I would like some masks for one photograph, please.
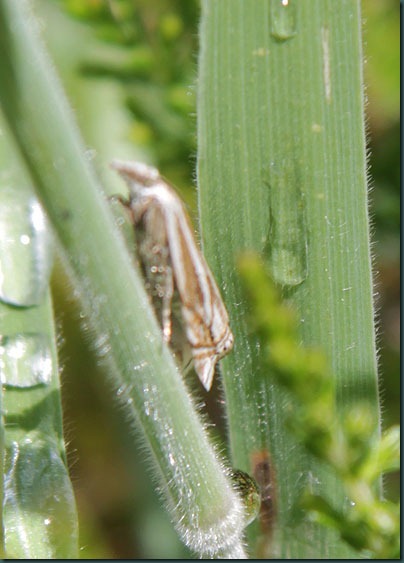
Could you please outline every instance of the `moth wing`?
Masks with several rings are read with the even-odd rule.
[[[173,275],[168,247],[167,235],[163,212],[159,206],[153,204],[153,200],[150,200],[149,205],[144,207],[143,214],[138,216],[138,222],[136,231],[138,250],[144,272],[149,288],[148,290],[153,302],[155,309],[161,316],[161,321],[164,339],[169,343],[172,333],[172,325],[171,312],[174,287]],[[134,211],[139,211],[136,207]]]
[[[232,348],[233,342],[233,336],[229,327],[229,318],[218,288],[207,263],[193,238],[189,237],[190,244],[180,246],[179,258],[186,270],[187,275],[176,281],[183,305],[183,315],[188,327],[190,327],[189,334],[191,342],[195,342],[198,347],[211,348],[217,355],[215,362]],[[171,252],[173,263],[174,258]]]
[[[215,371],[215,367],[217,360],[216,354],[212,356],[194,357],[194,367],[197,374],[201,382],[206,390],[209,391],[212,385],[213,380]]]
[[[228,316],[212,274],[195,240],[184,210],[181,206],[176,213],[171,213],[167,219],[168,239],[170,247],[170,253],[176,285],[181,301],[181,306],[187,338],[191,346],[195,370],[205,389],[210,390],[213,381],[215,366],[220,357],[229,351],[232,346],[233,338],[228,325]]]

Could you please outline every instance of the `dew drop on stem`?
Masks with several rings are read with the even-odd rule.
[[[14,335],[2,337],[0,341],[0,373],[2,384],[9,387],[28,388],[40,385],[50,384],[53,370],[53,365],[50,346],[48,337],[45,334],[22,333]]]
[[[39,203],[34,197],[24,198],[18,189],[2,188],[0,192],[0,299],[6,303],[16,306],[32,306],[41,303],[47,290],[52,262],[52,237],[43,210]]]
[[[271,26],[271,34],[277,41],[285,41],[292,38],[296,35],[296,17],[294,0],[271,0],[270,8]]]
[[[307,278],[307,265],[308,243],[307,229],[305,213],[305,201],[301,186],[300,175],[294,162],[288,158],[278,162],[272,162],[268,170],[268,175],[270,222],[266,251],[272,276],[275,282],[284,287],[292,287],[300,284]]]

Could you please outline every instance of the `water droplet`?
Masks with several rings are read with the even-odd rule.
[[[269,185],[270,227],[268,239],[269,263],[274,281],[283,286],[297,286],[307,278],[307,230],[305,216],[305,207],[304,198],[300,185],[301,184],[297,168],[291,160],[284,160],[279,163],[272,163],[269,170]]]
[[[150,416],[151,412],[150,404],[149,401],[144,401],[144,409],[146,416]]]
[[[48,337],[42,334],[32,334],[26,333],[2,337],[0,341],[0,373],[2,384],[11,387],[26,388],[44,384],[50,384],[52,375],[52,360]]]
[[[296,20],[294,0],[272,0],[270,5],[271,23],[271,35],[279,41],[285,41],[296,35]]]
[[[59,157],[57,157],[53,162],[53,167],[57,170],[61,171],[66,167],[67,163],[65,158],[61,156]]]
[[[75,528],[77,524],[73,494],[66,467],[60,455],[57,443],[52,438],[48,444],[46,435],[41,436],[41,432],[35,430],[30,433],[34,445],[29,445],[16,441],[11,442],[6,449],[4,459],[3,525],[6,531],[5,549],[17,559],[25,558],[32,553],[31,548],[35,545],[35,557],[41,559],[57,559],[63,556],[59,547],[55,545],[54,537],[60,537],[60,530],[65,531],[67,541],[63,543],[64,554],[68,558],[74,557]],[[38,511],[32,510],[32,506],[38,507]]]
[[[52,260],[51,241],[51,236],[43,210],[37,200],[33,197],[25,199],[18,190],[2,189],[0,193],[0,298],[7,303],[17,306],[29,306],[38,304],[42,301],[48,285]]]
[[[259,513],[261,502],[261,496],[258,485],[254,478],[244,471],[238,470],[233,470],[230,475],[234,488],[240,495],[244,506],[245,526],[249,525],[256,518]]]
[[[84,155],[86,160],[89,161],[93,160],[95,157],[97,153],[98,152],[94,149],[92,149],[88,148],[85,152]]]
[[[126,390],[126,385],[123,385],[119,387],[116,393],[118,397],[122,396],[123,394]]]
[[[105,334],[99,334],[93,342],[93,345],[96,352],[99,357],[99,358],[103,358],[109,355],[110,351],[111,351],[111,347],[108,334],[104,333]]]
[[[148,364],[148,362],[144,360],[142,360],[139,364],[132,366],[133,371],[137,371],[141,370],[147,366]],[[148,392],[148,387],[146,392]]]

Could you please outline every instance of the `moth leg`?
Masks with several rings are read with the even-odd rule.
[[[109,204],[110,204],[112,208],[116,205],[116,208],[120,208],[125,210],[126,214],[130,215],[130,219],[132,223],[134,222],[133,217],[133,211],[132,211],[130,199],[126,198],[123,195],[119,194],[115,194],[107,197],[107,200]]]
[[[112,194],[114,195],[110,195],[107,197],[108,201],[112,201],[113,202],[115,201],[119,202],[122,206],[126,207],[130,207],[130,200],[124,196],[120,194]]]
[[[171,316],[172,306],[172,301],[174,290],[174,285],[172,269],[169,265],[165,265],[165,286],[163,291],[162,302],[162,327],[164,340],[167,342],[170,342],[172,334],[172,320]]]
[[[146,208],[146,204],[136,204],[135,206],[131,197],[126,197],[120,194],[116,194],[108,197],[108,201],[112,204],[119,204],[125,211],[129,216],[132,223],[135,227],[141,219],[143,213]]]

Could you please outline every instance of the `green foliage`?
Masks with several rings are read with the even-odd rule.
[[[399,508],[396,504],[380,499],[380,480],[383,474],[396,470],[399,464],[399,430],[397,426],[386,430],[381,438],[371,405],[365,403],[352,405],[347,410],[338,410],[334,381],[324,354],[318,350],[300,346],[297,325],[297,318],[293,310],[282,302],[281,296],[256,255],[245,255],[239,259],[239,268],[251,308],[250,315],[250,326],[258,336],[262,351],[261,358],[268,375],[287,389],[293,399],[287,419],[289,429],[302,441],[309,452],[325,463],[338,475],[347,501],[343,509],[336,509],[325,497],[305,491],[300,502],[315,522],[335,528],[344,540],[368,558],[399,558]]]
[[[4,64],[0,66],[0,79],[5,86],[0,92],[0,100],[6,119],[15,139],[18,152],[35,180],[35,187],[56,233],[64,261],[82,305],[82,316],[92,328],[93,345],[99,360],[108,368],[114,395],[126,409],[129,420],[141,430],[175,527],[183,542],[200,556],[239,558],[245,556],[242,535],[245,521],[242,503],[232,485],[225,465],[214,449],[162,335],[141,279],[116,228],[107,202],[88,162],[83,142],[74,125],[73,115],[66,101],[43,45],[40,41],[30,1],[22,0],[17,3],[7,0],[0,5],[0,57]]]
[[[361,57],[358,36],[357,2],[344,2],[333,12],[334,2],[290,3],[286,10],[279,1],[206,1],[201,37],[205,52],[199,77],[200,113],[199,158],[199,188],[205,253],[223,288],[237,336],[234,354],[222,363],[232,464],[254,474],[263,491],[259,528],[255,523],[248,528],[250,551],[259,555],[307,556],[331,553],[346,557],[338,542],[339,535],[364,556],[393,557],[397,552],[397,507],[379,499],[380,474],[398,468],[398,429],[394,426],[379,439],[371,338],[373,333],[367,247],[367,219],[362,213],[365,206],[361,88],[352,88],[348,76],[358,76]],[[120,85],[132,119],[127,132],[136,149],[144,149],[169,179],[180,185],[192,183],[196,145],[193,117],[195,102],[192,85],[197,71],[191,55],[196,52],[199,5],[195,0],[53,0],[99,40],[96,50],[83,49],[79,75],[96,85],[105,79]],[[100,372],[94,376],[94,388],[88,387],[91,358],[80,358],[75,347],[85,346],[75,323],[70,353],[74,358],[78,384],[69,407],[82,402],[84,425],[77,431],[82,437],[93,423],[96,432],[87,435],[87,453],[98,474],[111,482],[97,491],[121,488],[126,513],[138,507],[141,526],[128,519],[124,524],[132,551],[134,534],[141,538],[139,552],[167,555],[170,543],[144,498],[133,502],[117,467],[126,464],[131,486],[143,489],[141,478],[132,475],[133,438],[128,429],[126,413],[115,436],[110,423],[111,390],[104,391],[107,410],[91,409],[88,395],[100,394]],[[71,183],[84,189],[83,176],[69,170],[83,156],[72,158],[63,142],[66,131],[49,118],[54,103],[47,106],[30,85],[23,89],[33,101],[45,132],[62,153],[35,175],[61,173],[52,188],[60,184],[69,195]],[[368,52],[384,114],[394,118],[394,105],[379,74],[389,53],[389,85],[396,81],[389,40],[398,20],[391,9],[381,26],[380,3],[369,0],[365,6],[373,18],[377,49]],[[252,269],[243,273],[250,303],[243,299],[233,257],[245,247],[258,249],[276,281],[283,287],[283,305],[255,260],[243,259]],[[321,100],[324,54],[315,48],[327,44],[340,89],[335,99],[345,102],[334,111]],[[391,214],[397,210],[390,145],[382,141],[384,168],[388,168],[391,196],[378,213],[387,231],[392,232]],[[116,273],[111,298],[120,293],[123,278],[104,255],[109,244],[102,237],[75,262],[99,255],[103,268]],[[246,496],[247,510],[254,514],[257,498],[254,486],[245,487],[250,477],[241,470],[235,488]],[[87,331],[87,338],[98,352],[93,364],[105,363],[106,335]],[[349,288],[352,262],[346,261],[350,255],[356,270],[355,295],[343,294],[347,306],[339,308],[339,290]],[[342,209],[354,209],[355,226],[344,239]],[[32,154],[44,143],[41,129],[29,124]],[[120,398],[142,402],[142,391],[129,397],[132,390],[130,377],[119,389]],[[109,523],[99,531],[99,545],[115,534],[104,511],[98,520]],[[41,520],[26,521],[31,531],[46,532],[48,505]],[[96,150],[114,138],[108,127],[98,129]],[[114,464],[97,464],[104,435],[110,434],[106,455]],[[206,480],[210,465],[200,462],[190,481]],[[112,317],[119,319],[129,311],[135,315],[130,295]],[[177,394],[166,395],[163,381],[160,400],[172,400],[183,427]],[[6,390],[11,403],[21,409],[21,392]],[[92,221],[82,221],[77,240],[88,231],[94,234]],[[359,333],[362,353],[349,352],[348,346]],[[61,483],[50,479],[40,490],[46,496]],[[133,326],[126,325],[128,349],[141,338],[133,337]],[[65,472],[61,442],[50,448],[61,457],[60,476]],[[18,436],[33,420],[19,415]],[[29,456],[33,479],[43,468]],[[132,361],[117,345],[118,363]],[[339,532],[323,535],[319,523]],[[39,404],[44,407],[58,407],[58,399]],[[322,469],[324,465],[336,477],[337,486]],[[125,453],[113,449],[120,440],[125,443]],[[304,508],[316,525],[306,526]],[[362,191],[359,207],[355,207],[357,187]],[[86,319],[92,316],[80,308],[76,315]],[[35,411],[46,418],[50,411],[38,407]],[[147,404],[157,412],[161,406],[153,400]],[[95,288],[104,274],[98,270],[95,276]],[[258,311],[247,323],[249,307]],[[98,108],[92,94],[87,106]],[[140,349],[139,366],[148,350]],[[86,214],[79,204],[73,214]],[[187,471],[187,459],[180,454],[181,463]],[[155,535],[166,538],[156,547]],[[79,116],[86,111],[75,101]],[[361,259],[351,250],[361,247]],[[78,495],[88,488],[79,483]],[[97,122],[104,122],[95,108]],[[297,329],[296,314],[303,321]],[[7,463],[14,459],[10,448]],[[344,313],[352,309],[351,321]],[[106,501],[97,499],[98,509]],[[320,215],[313,219],[313,207]],[[325,215],[328,223],[317,220]]]
[[[59,0],[70,15],[91,25],[100,42],[100,49],[81,62],[81,72],[87,77],[111,77],[122,84],[127,106],[134,119],[129,135],[133,143],[149,148],[153,154],[157,165],[171,178],[175,178],[181,183],[188,183],[193,174],[194,163],[191,157],[196,149],[196,136],[192,133],[194,126],[192,115],[196,109],[192,86],[195,78],[195,68],[191,56],[197,49],[197,38],[195,26],[199,10],[196,0],[190,0],[185,3],[180,1],[138,2],[117,0],[92,2],[78,2],[70,0]]]
[[[42,210],[4,118],[0,112],[0,119],[2,134],[0,138],[0,160],[2,171],[0,182],[0,262],[1,266],[0,299],[0,374],[2,386],[0,401],[1,407],[1,430],[2,508],[1,512],[2,538],[0,550],[3,557],[17,559],[66,559],[78,557],[78,523],[74,495],[67,468],[62,429],[61,393],[58,368],[56,340],[49,281],[53,255],[52,251],[50,227]]]
[[[247,249],[256,251],[268,267],[275,282],[282,288],[282,297],[295,307],[299,320],[299,341],[305,346],[322,350],[334,378],[330,382],[321,355],[291,354],[289,341],[282,340],[273,351],[274,355],[288,360],[290,369],[284,375],[296,386],[302,361],[312,373],[310,382],[295,390],[303,397],[310,394],[314,412],[297,412],[296,426],[305,421],[312,429],[309,440],[301,435],[315,452],[323,448],[342,465],[351,451],[344,449],[325,431],[317,435],[318,419],[325,418],[332,426],[331,412],[317,403],[317,387],[329,398],[334,385],[338,412],[343,412],[365,399],[369,403],[376,428],[379,424],[378,397],[367,192],[360,3],[351,1],[259,2],[252,0],[203,0],[202,9],[198,101],[198,193],[205,255],[225,292],[235,339],[234,352],[222,361],[231,457],[234,466],[254,473],[254,461],[263,451],[268,455],[275,483],[276,511],[273,535],[251,525],[248,538],[261,557],[330,558],[354,557],[354,552],[330,530],[320,529],[301,516],[295,504],[303,488],[312,487],[317,494],[326,494],[337,509],[342,511],[345,501],[344,492],[329,468],[306,450],[296,435],[283,431],[290,398],[284,387],[269,379],[261,360],[262,348],[257,336],[248,331],[247,319],[248,305],[235,269],[237,255]],[[218,238],[224,246],[220,253],[216,250]]]

